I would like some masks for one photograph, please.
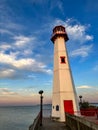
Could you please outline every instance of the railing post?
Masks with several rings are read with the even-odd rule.
[[[98,106],[96,109],[97,121],[98,119]]]

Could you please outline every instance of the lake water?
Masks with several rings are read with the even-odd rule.
[[[0,130],[28,130],[30,125],[31,125],[38,114],[40,110],[40,107],[38,106],[17,106],[11,107],[13,106],[9,106],[7,107],[0,107]],[[44,109],[51,109],[51,105],[46,105],[45,104]]]
[[[11,107],[13,106],[4,107],[0,107],[0,130],[29,130],[29,126],[31,125],[38,114],[40,110],[40,108],[37,104],[37,106],[17,106]],[[51,105],[45,105],[43,106],[44,112],[44,116],[50,116],[51,112]],[[94,104],[92,105],[98,106],[98,104]]]

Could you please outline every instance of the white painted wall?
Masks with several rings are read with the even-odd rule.
[[[53,88],[52,105],[52,117],[58,118],[59,117],[58,121],[65,121],[64,104],[64,100],[71,100],[73,101],[74,111],[78,111],[77,97],[76,94],[74,85],[72,77],[70,68],[68,58],[67,52],[65,44],[65,41],[63,37],[57,37],[54,42],[54,71]],[[61,61],[60,56],[65,56],[66,64],[61,64]],[[59,111],[56,111],[56,105],[59,105]]]

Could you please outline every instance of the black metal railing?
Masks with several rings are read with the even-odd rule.
[[[51,117],[51,109],[43,109],[43,117]]]
[[[35,119],[33,123],[34,124],[32,124],[29,126],[29,130],[38,130],[40,125],[40,111],[39,113]]]

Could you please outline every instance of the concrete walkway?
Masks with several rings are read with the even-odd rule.
[[[69,130],[66,128],[66,124],[64,123],[59,122],[51,120],[50,118],[44,118],[43,120],[43,124],[40,128],[40,130]]]

